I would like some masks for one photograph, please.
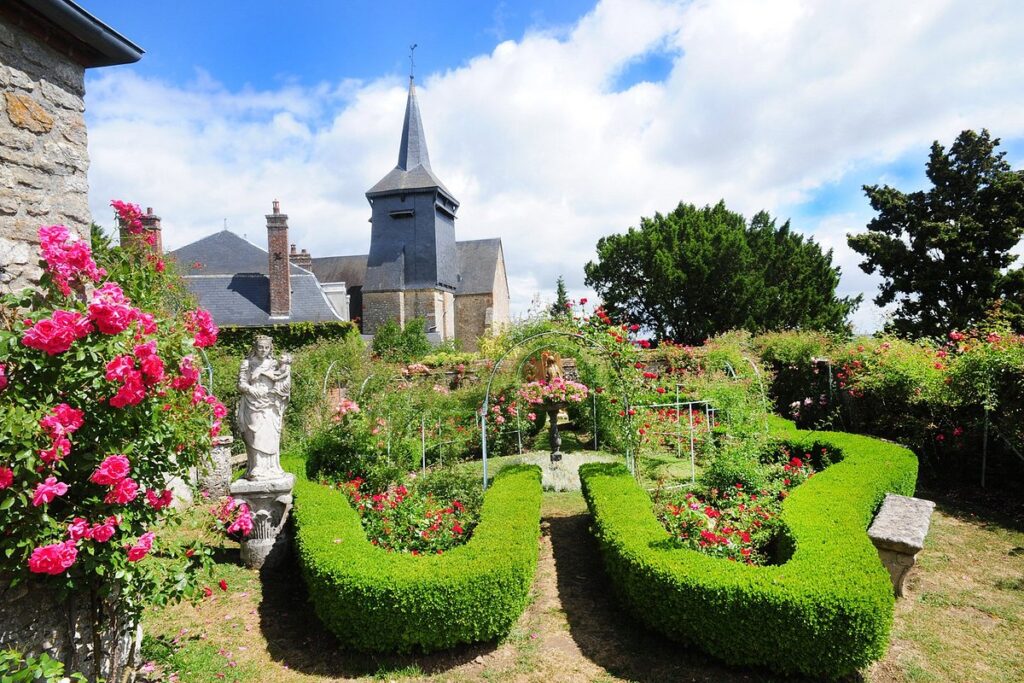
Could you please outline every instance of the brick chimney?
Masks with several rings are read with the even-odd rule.
[[[159,255],[163,254],[162,241],[161,218],[153,213],[153,207],[147,207],[145,215],[141,219],[144,229],[143,236],[147,243],[150,244],[154,252]]]
[[[302,249],[301,252],[297,252],[295,244],[291,244],[290,247],[289,259],[292,264],[307,270],[311,270],[312,264],[311,254],[308,253],[306,249]]]
[[[290,265],[288,247],[288,234],[287,215],[280,213],[279,201],[275,199],[273,203],[272,214],[266,215],[268,238],[269,268],[268,272],[270,284],[270,317],[290,317]]]

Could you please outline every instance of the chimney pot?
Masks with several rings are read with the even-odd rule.
[[[279,214],[280,212],[280,205],[279,200],[275,199],[272,203],[272,210],[273,214]]]
[[[153,215],[153,208],[151,207],[147,207],[146,211],[147,215]]]
[[[297,253],[296,246],[294,243],[290,245],[290,253],[291,255],[295,255]]]

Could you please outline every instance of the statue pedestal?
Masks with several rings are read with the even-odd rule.
[[[230,489],[232,469],[231,464],[231,450],[233,442],[233,437],[229,435],[221,435],[213,438],[211,451],[208,459],[199,466],[198,485],[201,490],[206,490],[214,499],[229,495]]]
[[[543,403],[543,410],[547,413],[549,420],[549,441],[551,449],[550,460],[554,464],[562,459],[561,446],[561,438],[558,427],[558,416],[560,411],[566,407],[566,404],[558,403]]]
[[[294,485],[294,474],[284,473],[278,477],[253,480],[242,478],[232,483],[230,489],[232,497],[244,501],[249,507],[253,521],[253,529],[249,536],[241,541],[241,557],[244,564],[251,568],[272,567],[281,563],[288,554],[288,539],[286,534],[281,533],[287,520],[292,504],[292,492]]]

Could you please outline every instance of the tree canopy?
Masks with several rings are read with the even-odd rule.
[[[888,330],[906,336],[943,336],[953,329],[966,329],[982,321],[996,304],[1019,331],[1024,321],[1024,268],[1010,269],[1017,257],[1010,253],[1024,234],[1024,171],[1014,171],[996,149],[1000,140],[991,138],[988,131],[962,131],[947,152],[937,140],[932,146],[926,169],[932,188],[907,194],[889,186],[863,186],[877,216],[871,220],[865,233],[847,236],[850,247],[867,258],[859,265],[866,273],[878,273],[884,278],[874,302],[880,306],[898,303]]]
[[[597,245],[598,259],[585,265],[586,283],[597,291],[609,313],[654,331],[659,337],[696,344],[715,334],[736,328],[757,331],[797,328],[847,331],[847,318],[861,298],[838,298],[835,291],[839,281],[840,269],[832,266],[832,250],[824,252],[814,240],[792,231],[788,221],[779,226],[767,212],[760,212],[747,223],[742,215],[729,210],[721,203],[700,208],[682,202],[669,214],[640,219],[640,227],[601,238]]]

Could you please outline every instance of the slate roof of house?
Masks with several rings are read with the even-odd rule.
[[[321,283],[328,283],[345,282],[347,290],[363,285],[366,274],[368,255],[359,255],[312,258],[312,270],[314,274]]]
[[[456,242],[458,270],[461,277],[455,295],[489,293],[493,290],[495,275],[499,260],[502,256],[502,248],[500,238],[485,239]]]
[[[499,260],[502,256],[502,247],[500,238],[492,238],[456,242],[456,256],[460,278],[455,295],[490,293],[493,288],[495,275]],[[345,282],[348,289],[364,285],[368,255],[353,255],[313,258],[312,271],[320,282]]]
[[[224,230],[168,253],[169,257],[176,261],[189,289],[219,325],[256,326],[284,322],[314,322],[335,321],[340,319],[329,303],[313,273],[290,263],[291,313],[286,320],[276,317],[270,321],[269,303],[268,253],[258,246],[229,231]]]
[[[416,97],[414,81],[411,76],[399,153],[398,165],[366,193],[367,197],[407,190],[438,188],[444,191],[457,205],[457,201],[452,194],[434,174],[431,168],[425,135]]]

